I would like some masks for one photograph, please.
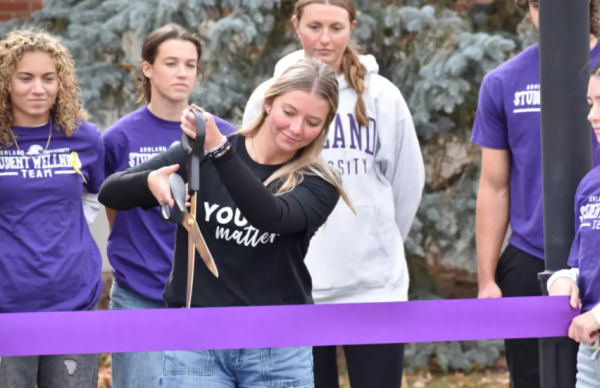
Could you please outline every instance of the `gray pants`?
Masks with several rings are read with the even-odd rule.
[[[65,355],[14,357],[0,357],[0,387],[21,388],[55,388],[98,388],[99,354],[85,354],[83,355]]]

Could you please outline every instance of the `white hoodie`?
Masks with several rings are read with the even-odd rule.
[[[403,244],[408,234],[420,203],[425,179],[424,163],[411,115],[403,97],[395,85],[378,74],[379,67],[372,54],[358,57],[368,70],[365,80],[366,91],[363,95],[370,123],[368,128],[358,126],[355,118],[356,92],[346,81],[343,75],[338,76],[340,99],[336,119],[331,125],[326,146],[322,154],[325,161],[343,172],[343,184],[357,212],[356,216],[341,198],[325,225],[313,237],[305,260],[313,280],[313,296],[316,303],[353,303],[407,301],[409,279]],[[253,93],[244,111],[243,126],[247,125],[259,115],[265,91],[278,76],[292,64],[305,56],[301,49],[281,59],[275,68],[274,77],[260,85]]]

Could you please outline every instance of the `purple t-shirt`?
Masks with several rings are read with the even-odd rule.
[[[112,267],[114,276],[119,286],[163,304],[163,291],[171,270],[175,237],[176,224],[165,222],[158,207],[147,211],[139,208],[117,212],[108,241],[107,254]],[[107,177],[114,173],[136,166],[161,153],[180,141],[182,131],[179,122],[166,121],[151,113],[146,105],[120,119],[102,134],[106,150],[104,170]],[[223,134],[235,133],[235,128],[229,123],[217,117],[214,117],[218,127]]]
[[[544,259],[542,175],[540,101],[539,68],[539,44],[534,44],[513,58],[498,67],[485,76],[481,86],[478,105],[471,141],[483,147],[501,150],[510,150],[510,223],[512,234],[509,240],[510,244],[540,259]],[[592,69],[600,60],[600,43],[590,53]],[[598,150],[598,143],[590,125],[590,133],[593,149]],[[598,165],[600,158],[600,151],[594,151],[593,165]]]
[[[568,265],[574,268],[579,268],[579,286],[582,298],[582,312],[589,311],[600,302],[600,289],[598,285],[600,281],[600,261],[598,257],[600,250],[600,167],[596,167],[589,172],[580,183],[575,196],[575,227],[576,233],[568,261]]]
[[[101,269],[102,263],[101,254],[91,234],[85,218],[82,201],[84,187],[90,193],[98,193],[104,179],[103,165],[104,149],[99,130],[95,125],[84,122],[69,138],[54,127],[48,149],[42,154],[46,146],[50,129],[49,124],[33,128],[15,127],[11,128],[17,137],[19,149],[26,155],[22,157],[16,146],[0,149],[0,197],[3,201],[0,217],[0,313],[15,312],[87,310],[95,306],[102,289]]]

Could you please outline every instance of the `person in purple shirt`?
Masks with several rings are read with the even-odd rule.
[[[142,47],[142,63],[138,78],[141,94],[139,101],[146,101],[146,105],[120,119],[104,132],[102,137],[106,148],[105,169],[106,176],[139,165],[173,146],[177,146],[181,136],[181,112],[189,107],[188,100],[198,76],[202,45],[200,40],[190,32],[175,24],[169,24],[149,34]],[[107,255],[113,269],[114,279],[111,291],[110,310],[166,308],[162,293],[171,271],[176,225],[164,221],[158,208],[147,211],[138,208],[119,212],[106,208],[107,215],[111,229],[107,247]],[[158,387],[163,365],[163,352],[145,352],[141,353],[118,353],[112,355],[112,379],[114,388]],[[235,131],[234,126],[218,118],[214,118],[222,134],[229,134]]]
[[[91,234],[88,224],[92,222],[97,204],[97,195],[104,180],[103,164],[104,148],[98,127],[88,122],[79,97],[79,88],[72,59],[64,46],[55,38],[40,30],[11,31],[0,43],[0,194],[3,209],[0,216],[0,314],[22,312],[83,311],[94,309],[102,290],[101,267],[101,254]],[[53,355],[0,358],[0,387],[23,388],[39,387],[52,388],[92,387],[97,385],[99,362],[99,354]],[[87,204],[95,203],[90,214],[86,210]]]
[[[600,327],[600,278],[598,254],[600,253],[600,167],[595,167],[581,181],[576,192],[575,201],[575,236],[571,249],[568,261],[569,269],[558,271],[549,279],[547,286],[551,296],[565,295],[570,296],[570,302],[572,309],[581,306],[581,314],[573,320],[568,332],[569,337],[580,343],[577,359],[577,379],[576,388],[591,388],[600,386],[600,379],[598,355],[600,351],[600,338],[598,334]],[[596,66],[592,71],[588,89],[588,102],[591,108],[588,117],[600,142],[600,66]]]
[[[534,44],[486,75],[481,86],[477,111],[471,141],[482,148],[482,166],[476,206],[476,238],[478,265],[479,298],[515,297],[522,296],[542,296],[537,274],[545,270],[544,255],[540,115],[539,46]],[[511,383],[514,388],[540,388],[538,339],[510,339],[505,341],[506,355]],[[598,23],[598,2],[590,1],[590,59],[593,68],[600,60],[600,47],[597,43],[600,27]],[[538,28],[538,15],[537,0],[518,0],[519,5],[527,9],[534,25]],[[512,231],[506,248],[500,256],[509,223]],[[590,130],[595,149],[599,144]],[[597,151],[594,156],[594,165],[598,164],[599,156]]]

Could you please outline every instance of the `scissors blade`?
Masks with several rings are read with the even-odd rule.
[[[191,302],[192,296],[194,275],[195,271],[194,266],[195,268],[195,248],[192,239],[188,238],[188,265],[187,280],[186,303],[186,307],[189,308],[191,307]]]
[[[184,216],[183,224],[188,231],[188,233],[200,256],[205,264],[214,276],[218,278],[219,277],[218,270],[215,263],[213,258],[199,229],[197,224],[193,218],[191,214],[187,213]]]

